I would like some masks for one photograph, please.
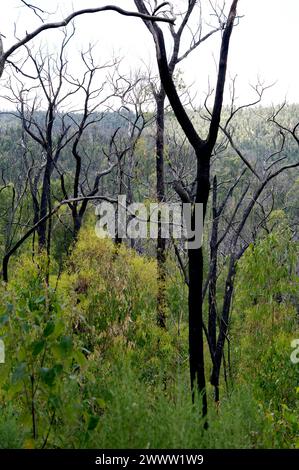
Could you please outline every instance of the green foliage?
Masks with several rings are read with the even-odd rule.
[[[253,397],[252,391],[245,386],[233,392],[231,396],[223,400],[220,408],[214,408],[212,404],[209,414],[210,427],[208,431],[204,431],[202,423],[198,413],[198,409],[191,404],[187,368],[176,368],[176,383],[169,387],[163,381],[159,381],[153,386],[142,379],[138,370],[130,361],[126,355],[116,355],[108,373],[97,381],[98,394],[104,397],[105,404],[99,425],[96,430],[85,443],[86,447],[117,448],[202,448],[246,448],[266,446],[269,439],[264,427],[269,426],[266,419],[260,411],[258,404]]]
[[[5,344],[6,362],[0,367],[0,396],[1,406],[5,407],[11,402],[15,406],[26,437],[23,443],[24,447],[43,447],[49,443],[59,445],[59,438],[53,431],[58,424],[68,421],[69,425],[74,421],[80,422],[82,412],[86,414],[86,423],[90,419],[88,407],[84,410],[81,403],[82,385],[82,375],[88,364],[77,339],[73,334],[70,322],[64,314],[62,301],[53,288],[47,285],[43,266],[47,265],[43,257],[36,259],[36,265],[23,257],[21,269],[17,270],[14,280],[7,288],[3,287],[0,320],[0,335]]]
[[[292,242],[284,215],[276,212],[271,222],[273,231],[248,249],[238,267],[230,336],[233,380],[228,392],[222,387],[220,404],[215,406],[210,399],[208,431],[204,431],[198,412],[190,401],[188,362],[187,289],[171,258],[167,263],[168,329],[163,331],[156,324],[156,264],[152,259],[139,255],[123,246],[117,246],[107,239],[98,239],[91,228],[83,228],[58,280],[56,274],[57,267],[52,259],[49,283],[47,279],[48,261],[44,255],[36,256],[34,261],[25,254],[18,258],[10,284],[1,286],[0,321],[0,337],[5,343],[6,363],[0,365],[0,447],[123,448],[233,448],[299,447],[298,369],[290,360],[290,341],[299,335],[296,322],[297,280],[295,275],[296,245]]]
[[[21,426],[14,409],[12,405],[10,404],[4,407],[0,406],[0,449],[16,449],[22,447],[25,437],[23,426]]]
[[[282,296],[287,297],[291,294],[295,294],[298,290],[298,279],[295,272],[298,250],[297,244],[291,241],[291,233],[287,225],[284,213],[281,211],[275,211],[272,215],[270,222],[273,228],[269,235],[250,247],[239,264],[239,268],[240,274],[238,287],[240,287],[239,295],[239,299],[248,305],[248,301],[256,304],[258,302],[271,302],[276,300]]]
[[[73,327],[84,342],[87,349],[92,350],[96,347],[108,348],[113,338],[125,333],[131,322],[135,321],[138,316],[148,317],[155,308],[156,290],[155,276],[156,270],[155,263],[146,258],[141,257],[123,246],[116,247],[111,240],[97,238],[92,229],[86,229],[82,232],[69,260],[67,270],[62,276],[59,286],[59,290],[65,297],[67,304],[67,308],[73,321]]]
[[[294,447],[298,444],[299,431],[298,424],[299,420],[298,397],[296,393],[298,389],[298,366],[292,363],[290,358],[291,350],[291,341],[299,336],[296,308],[298,304],[298,278],[296,274],[297,246],[292,240],[283,213],[274,213],[272,218],[273,230],[268,236],[260,240],[248,250],[239,264],[232,327],[232,332],[235,347],[233,351],[235,375],[235,379],[237,383],[243,382],[252,383],[254,394],[267,421],[269,430],[270,440],[268,445],[272,447]]]

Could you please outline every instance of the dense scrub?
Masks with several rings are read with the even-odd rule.
[[[290,266],[295,260],[295,244],[291,242],[286,228],[281,223],[278,229],[249,249],[239,266],[230,337],[230,362],[226,364],[227,388],[223,386],[221,403],[210,407],[208,431],[204,431],[196,408],[191,405],[188,384],[188,359],[185,287],[173,263],[169,259],[168,304],[168,330],[155,326],[156,266],[152,260],[106,239],[98,239],[91,228],[84,228],[60,274],[55,263],[51,263],[49,280],[46,272],[47,260],[43,256],[32,258],[25,253],[15,261],[13,278],[7,286],[1,285],[1,334],[6,348],[6,363],[0,365],[0,442],[1,447],[22,447],[181,448],[235,448],[294,447],[299,446],[298,367],[290,361],[290,343],[298,334],[298,299],[295,276],[290,275]]]

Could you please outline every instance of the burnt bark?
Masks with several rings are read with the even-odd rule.
[[[44,175],[42,186],[42,191],[40,205],[39,219],[43,219],[47,213],[50,206],[51,178],[51,172],[52,174],[51,166],[51,162],[48,160]],[[47,244],[47,221],[45,220],[39,227],[37,231],[38,237],[38,241],[39,251],[45,248]]]
[[[217,244],[218,240],[219,218],[217,212],[217,177],[215,176],[213,180],[213,191],[212,214],[212,230],[210,242],[210,268],[209,291],[209,308],[208,331],[212,351],[216,351],[216,344],[217,310],[216,298],[217,280],[217,268],[218,248]]]
[[[165,198],[164,166],[164,144],[165,122],[165,99],[166,95],[162,87],[156,97],[157,114],[156,119],[156,184],[157,200],[158,204],[164,202]],[[159,211],[158,216],[158,226],[157,249],[156,253],[157,265],[157,323],[160,327],[165,328],[166,324],[166,268],[165,264],[166,260],[166,240],[162,237],[161,214]]]
[[[192,397],[193,403],[195,396],[195,389],[198,393],[202,398],[202,414],[204,418],[207,414],[207,402],[205,372],[204,348],[203,333],[203,276],[204,272],[203,251],[202,246],[199,249],[188,249],[189,269],[189,290],[188,294],[189,320],[189,352],[190,374]],[[210,160],[209,155],[203,148],[197,156],[198,167],[197,170],[197,189],[195,202],[203,205],[203,216],[205,220],[210,188]],[[195,227],[194,213],[193,211],[192,222],[193,227]]]
[[[211,384],[215,387],[215,401],[219,401],[219,381],[221,366],[224,350],[225,341],[227,336],[228,329],[229,323],[229,317],[234,286],[234,280],[236,272],[236,259],[233,255],[230,260],[229,270],[225,286],[225,292],[219,333],[217,341],[217,345],[215,350],[213,367],[211,376],[210,380]]]

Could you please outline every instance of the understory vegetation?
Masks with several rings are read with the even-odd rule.
[[[238,268],[236,293],[233,306],[229,348],[226,352],[225,376],[221,402],[210,407],[208,431],[201,426],[197,407],[192,404],[189,391],[187,334],[186,288],[172,259],[168,259],[169,279],[167,286],[168,306],[168,327],[166,331],[155,325],[156,265],[151,259],[123,246],[118,246],[108,239],[97,239],[91,224],[86,225],[59,275],[56,264],[52,263],[48,281],[43,254],[32,259],[28,252],[14,260],[14,279],[1,287],[0,334],[6,345],[6,363],[0,367],[0,401],[1,405],[0,440],[1,448],[61,448],[260,448],[269,447],[294,448],[299,446],[299,407],[298,368],[290,360],[290,343],[298,333],[296,281],[289,268],[296,259],[296,245],[290,241],[287,227],[281,223],[276,231],[249,248]],[[207,393],[212,396],[212,388]]]

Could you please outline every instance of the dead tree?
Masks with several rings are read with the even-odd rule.
[[[110,155],[117,159],[117,166],[113,176],[113,187],[117,188],[117,192],[113,191],[115,195],[125,195],[127,205],[132,204],[141,187],[143,191],[151,192],[151,189],[147,187],[145,178],[141,178],[138,174],[141,166],[140,156],[138,150],[138,145],[144,137],[147,130],[153,122],[154,118],[152,111],[151,113],[152,98],[147,78],[140,71],[126,76],[118,73],[113,79],[114,87],[117,91],[116,83],[124,90],[121,93],[121,105],[116,111],[122,123],[111,136],[109,143],[109,147],[105,152],[107,157]],[[122,243],[122,238],[117,231],[115,240],[117,244]],[[130,246],[137,249],[136,240],[130,239]],[[127,212],[128,222],[133,216]]]
[[[191,40],[189,46],[182,52],[180,51],[182,38],[186,29],[190,29],[188,22],[192,14],[196,8],[197,0],[191,0],[185,13],[181,14],[176,14],[176,18],[180,17],[180,21],[176,26],[172,25],[169,26],[172,41],[170,58],[167,62],[170,77],[173,79],[176,67],[194,51],[199,46],[214,34],[222,29],[222,25],[214,28],[206,34],[202,35],[202,24],[201,11],[197,11],[200,17],[196,30],[191,32]],[[166,195],[165,188],[165,109],[166,93],[161,80],[156,87],[152,82],[153,95],[156,105],[156,195],[158,204],[165,202]],[[161,216],[160,211],[158,214],[158,231],[156,256],[157,262],[157,283],[158,287],[157,296],[157,324],[162,327],[166,327],[166,264],[166,239],[162,237]],[[156,5],[154,6],[152,14],[156,11]],[[164,6],[168,6],[168,1]]]
[[[34,211],[34,222],[43,218],[51,207],[51,181],[59,160],[64,149],[74,137],[74,132],[66,119],[66,114],[60,114],[60,108],[69,96],[78,93],[80,87],[76,87],[70,92],[64,90],[64,77],[67,72],[67,60],[65,54],[66,48],[75,31],[69,36],[64,33],[60,51],[58,57],[45,57],[40,51],[37,55],[27,48],[28,60],[31,64],[35,74],[32,85],[26,86],[12,70],[12,75],[15,79],[16,85],[11,82],[13,78],[9,77],[10,101],[17,105],[17,113],[13,113],[21,122],[23,130],[31,140],[35,142],[41,156],[35,170],[30,173],[31,184],[30,186]],[[51,225],[44,222],[37,227],[39,249],[47,248],[49,252]],[[27,141],[23,140],[23,146]],[[22,73],[22,69],[18,74]]]
[[[74,161],[74,171],[71,175],[72,180],[69,189],[65,179],[66,175],[70,176],[68,171],[63,167],[63,163],[55,166],[60,179],[62,193],[65,201],[71,201],[67,203],[71,213],[72,219],[72,237],[76,242],[90,199],[98,194],[101,180],[105,176],[111,173],[117,164],[116,160],[109,154],[107,160],[106,167],[103,169],[103,162],[105,153],[96,155],[96,161],[92,162],[89,146],[89,128],[93,129],[92,135],[99,130],[101,124],[105,118],[105,106],[109,107],[109,99],[116,96],[119,90],[113,89],[109,86],[106,87],[107,80],[98,76],[98,73],[115,68],[117,64],[115,61],[101,66],[95,65],[92,55],[92,47],[89,47],[88,51],[81,53],[81,58],[86,70],[85,71],[82,79],[77,79],[68,73],[64,73],[64,81],[80,93],[80,97],[83,101],[83,107],[76,110],[76,113],[66,112],[64,116],[71,123],[72,129],[72,136],[69,142],[69,149]],[[96,139],[96,143],[101,144],[99,134]],[[92,164],[96,167],[92,172],[90,168]],[[93,86],[95,81],[98,86]]]
[[[156,24],[145,21],[145,24],[152,36],[155,44],[157,61],[161,82],[177,119],[195,152],[197,165],[196,176],[196,193],[192,202],[202,204],[205,217],[210,189],[210,165],[211,155],[217,139],[221,115],[230,41],[237,14],[236,12],[238,0],[234,0],[231,4],[230,10],[225,22],[222,37],[217,82],[213,112],[208,134],[206,138],[200,137],[189,117],[181,101],[172,76],[167,57],[164,34],[161,28]],[[207,416],[207,404],[204,359],[203,334],[203,299],[202,295],[203,279],[203,249],[192,249],[188,251],[189,265],[189,348],[191,385],[193,401],[196,388],[202,399],[202,415]],[[149,14],[143,0],[134,0],[139,12],[145,14]],[[189,8],[193,2],[189,0],[188,4]],[[195,220],[193,220],[193,228],[195,225]]]
[[[270,206],[267,202],[268,196],[262,199],[270,185],[284,172],[299,167],[299,159],[291,163],[285,151],[286,133],[296,133],[296,129],[289,130],[280,126],[278,136],[280,140],[274,150],[262,160],[262,168],[256,157],[256,162],[252,162],[249,158],[235,141],[233,121],[241,110],[259,104],[266,88],[258,85],[256,89],[257,99],[248,105],[236,106],[233,99],[229,115],[221,129],[231,148],[245,165],[240,174],[231,185],[220,203],[218,199],[219,185],[216,174],[213,180],[212,203],[212,225],[210,241],[210,268],[206,285],[204,291],[204,296],[208,288],[209,322],[206,332],[211,354],[212,364],[212,371],[210,380],[215,390],[215,400],[219,402],[219,381],[225,343],[228,338],[231,306],[234,289],[234,284],[237,264],[251,243],[257,239],[261,228],[266,227],[266,222],[271,213],[274,206],[273,197],[270,190]],[[219,276],[218,254],[219,250],[226,251],[225,268],[227,270],[222,302],[220,307],[216,305],[217,280]],[[252,223],[251,234],[245,231],[256,208],[261,209],[261,217]],[[239,193],[231,210],[227,211],[230,200],[239,186]],[[220,219],[222,227],[219,229]],[[226,242],[227,248],[223,248]]]
[[[135,17],[154,22],[174,23],[174,19],[168,17],[156,15],[145,15],[135,11],[128,11],[113,5],[107,5],[102,7],[92,8],[87,8],[75,11],[61,21],[57,22],[46,22],[30,33],[26,33],[22,39],[18,39],[13,45],[4,51],[2,37],[0,32],[0,79],[2,75],[6,64],[9,63],[14,65],[15,61],[11,59],[14,53],[45,31],[52,29],[64,28],[76,18],[83,15],[93,14],[108,11],[112,11],[124,16],[131,17]],[[36,9],[33,5],[22,2],[29,8],[33,9],[36,13]]]
[[[3,223],[3,246],[3,252],[6,253],[12,246],[19,233],[31,222],[27,220],[26,201],[26,196],[28,185],[28,174],[26,174],[25,179],[18,175],[16,175],[15,181],[7,181],[3,170],[2,171],[1,179],[3,184],[0,186],[1,200],[1,207],[0,216]]]

